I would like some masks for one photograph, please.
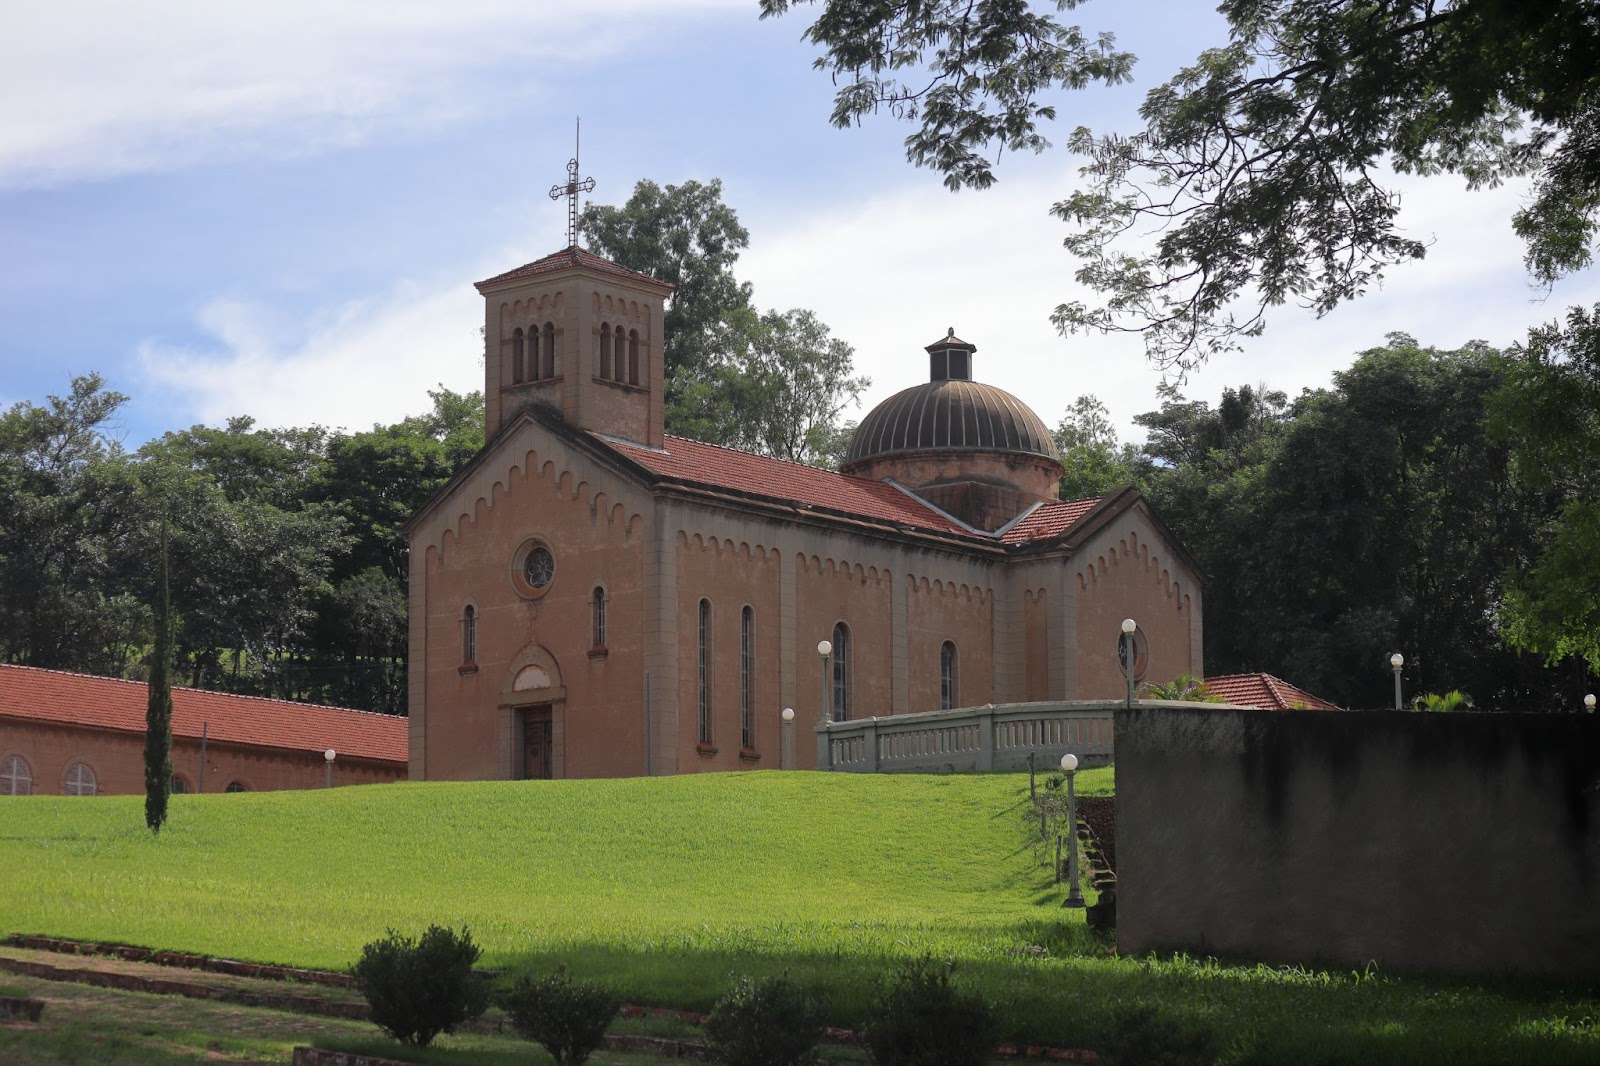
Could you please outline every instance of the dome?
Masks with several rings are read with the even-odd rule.
[[[976,347],[955,337],[953,328],[947,336],[929,347],[932,380],[897,393],[870,411],[855,431],[843,462],[844,471],[877,457],[922,452],[993,452],[1038,456],[1059,463],[1059,455],[1052,435],[1041,419],[1025,404],[1000,388],[969,380],[971,357]]]

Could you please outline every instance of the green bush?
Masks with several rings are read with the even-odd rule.
[[[529,975],[519,976],[510,990],[501,994],[499,1001],[519,1035],[542,1045],[560,1066],[580,1066],[602,1044],[606,1030],[620,1007],[620,997],[604,986],[570,979],[563,965],[547,978],[536,979]]]
[[[418,941],[389,930],[386,938],[367,943],[353,973],[370,1006],[373,1023],[401,1042],[426,1047],[440,1032],[451,1033],[458,1026],[482,1014],[488,1005],[489,991],[486,981],[471,971],[481,952],[464,927],[459,935],[453,930],[431,925]]]
[[[812,998],[799,986],[785,976],[766,978],[740,977],[734,988],[717,1002],[705,1024],[710,1058],[727,1066],[803,1066],[814,1061],[813,1050],[821,1034],[821,1016]]]
[[[1115,1016],[1106,1044],[1106,1058],[1111,1066],[1210,1066],[1217,1060],[1218,1050],[1215,1032],[1205,1027],[1185,1028],[1176,1020],[1162,1013],[1151,1005],[1121,1011]]]
[[[878,1001],[867,1022],[863,1039],[876,1066],[983,1066],[997,1044],[998,1028],[991,1005],[977,995],[960,992],[953,984],[954,962],[923,958],[902,964],[885,982]]]

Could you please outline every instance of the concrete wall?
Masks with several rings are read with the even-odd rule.
[[[1590,979],[1600,976],[1600,719],[1589,716],[1382,712],[1310,713],[1133,708],[1116,713],[1119,947],[1123,951],[1176,948],[1277,961],[1315,962],[1475,974],[1539,974]]]

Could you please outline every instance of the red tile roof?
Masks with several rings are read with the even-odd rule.
[[[1221,697],[1230,704],[1267,710],[1287,710],[1299,708],[1315,710],[1340,710],[1337,706],[1267,673],[1250,673],[1204,678],[1205,685],[1215,695]]]
[[[728,489],[802,507],[815,507],[940,533],[968,534],[972,532],[887,482],[852,476],[797,463],[667,435],[664,450],[659,451],[620,440],[606,439],[609,445],[658,476],[715,488]]]
[[[347,709],[173,687],[173,735],[199,740],[204,722],[211,741],[320,753],[330,747],[343,756],[404,764],[408,757],[408,722],[401,717]],[[146,724],[147,686],[140,682],[19,666],[0,665],[0,717],[62,723],[143,734]]]
[[[1103,496],[1078,500],[1047,502],[1005,533],[1002,539],[1006,544],[1017,544],[1056,537],[1066,532],[1101,502]]]
[[[585,268],[637,281],[642,280],[656,286],[661,286],[671,290],[673,286],[644,274],[628,269],[592,253],[576,247],[568,247],[522,266],[476,283],[477,288],[501,282],[537,276],[573,268]]]

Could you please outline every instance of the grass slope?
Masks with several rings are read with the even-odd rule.
[[[1101,1049],[1117,1015],[1136,1005],[1153,1004],[1183,1024],[1215,1029],[1233,1063],[1600,1062],[1600,1004],[1590,992],[1168,959],[1117,959],[1083,931],[1081,913],[1061,910],[1059,892],[1022,842],[1026,775],[922,777],[759,772],[613,781],[387,785],[322,791],[174,797],[171,822],[158,838],[143,829],[141,797],[6,799],[0,830],[0,931],[48,933],[323,967],[348,967],[364,943],[391,927],[415,933],[431,922],[470,927],[490,966],[550,969],[557,963],[612,982],[632,1001],[706,1009],[738,973],[787,973],[825,995],[834,1024],[859,1025],[889,960],[926,953],[960,959],[960,977],[999,1004],[1009,1038]],[[1079,774],[1084,792],[1109,792],[1110,770]],[[1051,958],[1012,957],[1009,948],[1046,944]]]

